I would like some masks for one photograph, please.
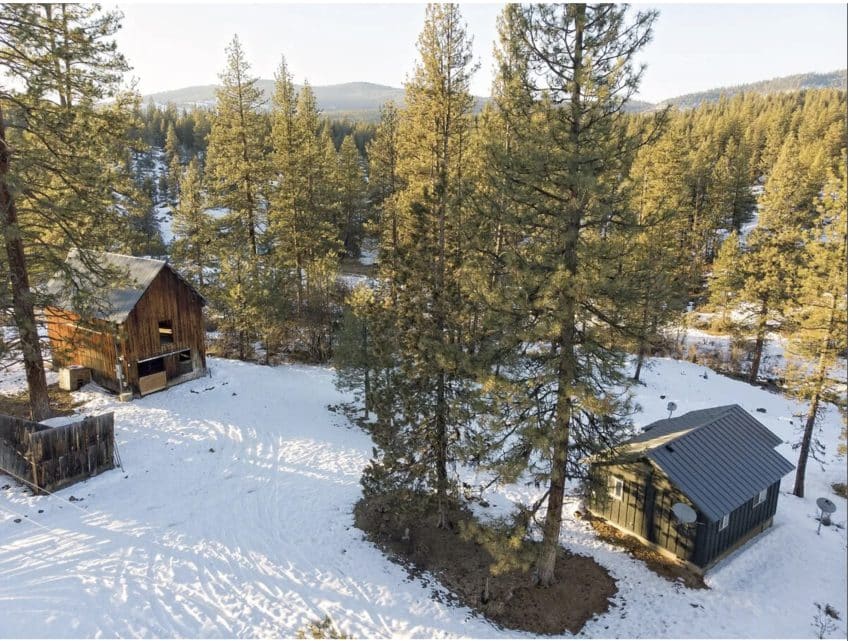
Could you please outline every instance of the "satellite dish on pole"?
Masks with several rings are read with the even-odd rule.
[[[674,402],[670,401],[667,405],[667,411],[669,412],[668,419],[672,417],[672,413],[677,409],[677,404]]]
[[[695,523],[697,519],[697,514],[691,507],[683,503],[677,503],[672,506],[672,511],[677,520],[681,523],[687,525]]]
[[[819,519],[818,531],[817,532],[819,535],[822,524],[831,525],[831,520],[829,515],[836,511],[836,505],[828,498],[821,497],[815,501],[821,512]]]

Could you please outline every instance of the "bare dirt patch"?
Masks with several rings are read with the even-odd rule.
[[[609,524],[603,519],[588,513],[582,513],[582,518],[589,522],[597,532],[600,539],[628,551],[632,557],[644,562],[648,568],[666,580],[684,585],[693,589],[709,589],[705,583],[703,577],[684,566],[673,561],[667,557],[649,547],[637,538],[627,534]]]
[[[17,394],[7,395],[0,394],[0,413],[25,419],[31,418],[28,394],[25,390]],[[75,409],[81,404],[75,401],[69,392],[60,389],[56,383],[47,387],[50,400],[50,407],[54,416],[65,416],[73,414]]]
[[[556,564],[557,583],[549,588],[534,587],[529,573],[516,569],[493,576],[491,569],[495,561],[489,551],[463,534],[464,526],[475,522],[474,516],[467,509],[455,508],[450,511],[451,528],[436,528],[436,519],[424,515],[421,509],[411,509],[401,513],[391,507],[394,503],[383,497],[362,499],[355,507],[355,525],[394,560],[405,566],[414,577],[429,571],[453,595],[451,599],[482,614],[497,626],[540,634],[561,634],[566,630],[574,634],[579,632],[587,620],[607,610],[612,596],[617,592],[616,583],[606,570],[590,557],[573,554],[563,549]],[[535,542],[524,542],[524,553],[534,553]],[[433,598],[442,598],[436,591]]]

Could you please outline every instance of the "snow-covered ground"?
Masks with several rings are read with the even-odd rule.
[[[359,476],[372,451],[369,437],[326,407],[349,399],[334,388],[332,369],[302,366],[266,367],[210,358],[212,375],[124,405],[92,386],[79,393],[86,413],[116,412],[116,439],[124,466],[50,496],[34,497],[12,481],[0,496],[0,637],[184,636],[189,637],[292,636],[308,622],[329,615],[341,630],[356,636],[445,637],[530,636],[496,628],[467,609],[439,603],[431,597],[436,585],[409,579],[406,571],[390,562],[353,527],[351,510],[360,495]],[[832,636],[847,636],[847,502],[830,494],[829,483],[846,480],[846,462],[835,454],[841,422],[833,409],[825,418],[823,440],[830,444],[826,465],[810,464],[806,500],[789,496],[792,474],[784,480],[774,527],[721,563],[707,576],[711,590],[695,591],[662,579],[625,553],[598,540],[586,523],[572,519],[575,501],[566,505],[563,541],[571,550],[591,555],[611,572],[619,586],[610,611],[585,625],[583,637],[814,637],[815,602],[834,605],[842,615]],[[714,374],[702,366],[665,359],[652,359],[635,396],[642,408],[635,418],[638,426],[666,416],[667,401],[676,401],[680,412],[736,401],[783,438],[781,453],[796,461],[790,445],[801,408],[793,401]],[[487,496],[494,514],[509,507],[511,501],[538,492],[531,486],[498,487]],[[816,535],[815,497],[828,495],[837,503],[836,524]]]

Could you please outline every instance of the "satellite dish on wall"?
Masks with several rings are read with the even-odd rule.
[[[677,404],[674,402],[670,401],[667,405],[667,411],[669,412],[668,419],[672,417],[672,413],[677,409]]]
[[[672,506],[672,512],[678,521],[683,524],[691,524],[696,522],[697,518],[696,512],[689,506],[683,503],[677,503]]]

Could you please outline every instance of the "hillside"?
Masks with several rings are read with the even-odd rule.
[[[705,91],[678,96],[655,103],[637,100],[629,103],[628,110],[634,112],[652,111],[670,105],[683,109],[693,108],[704,102],[715,102],[722,97],[747,92],[763,94],[778,93],[805,89],[834,88],[847,89],[847,69],[824,73],[812,73],[792,75],[748,84],[710,89]],[[403,103],[404,89],[366,82],[350,82],[341,84],[313,86],[320,110],[327,116],[338,117],[346,116],[362,120],[376,120],[380,106],[388,100],[392,100],[399,104]],[[179,108],[214,105],[216,85],[199,85],[142,96],[145,102],[151,101],[160,105],[173,104]],[[263,93],[266,101],[270,102],[274,81],[269,79],[261,79],[257,82]],[[489,98],[476,96],[475,111],[479,110]]]
[[[710,89],[705,91],[687,94],[664,100],[648,109],[659,108],[670,105],[683,109],[694,108],[705,102],[717,102],[721,97],[734,95],[742,93],[755,93],[763,95],[810,89],[835,88],[847,90],[847,69],[824,73],[811,73],[792,75],[741,85]]]
[[[332,115],[337,113],[375,111],[387,100],[402,101],[404,93],[403,89],[365,82],[351,82],[347,83],[312,87],[317,99],[319,107],[325,114]],[[200,85],[151,94],[143,97],[144,100],[163,105],[171,103],[179,107],[202,106],[214,106],[216,85]],[[257,84],[262,91],[266,102],[270,102],[275,81],[268,79],[260,79]],[[302,85],[295,85],[299,91]]]

